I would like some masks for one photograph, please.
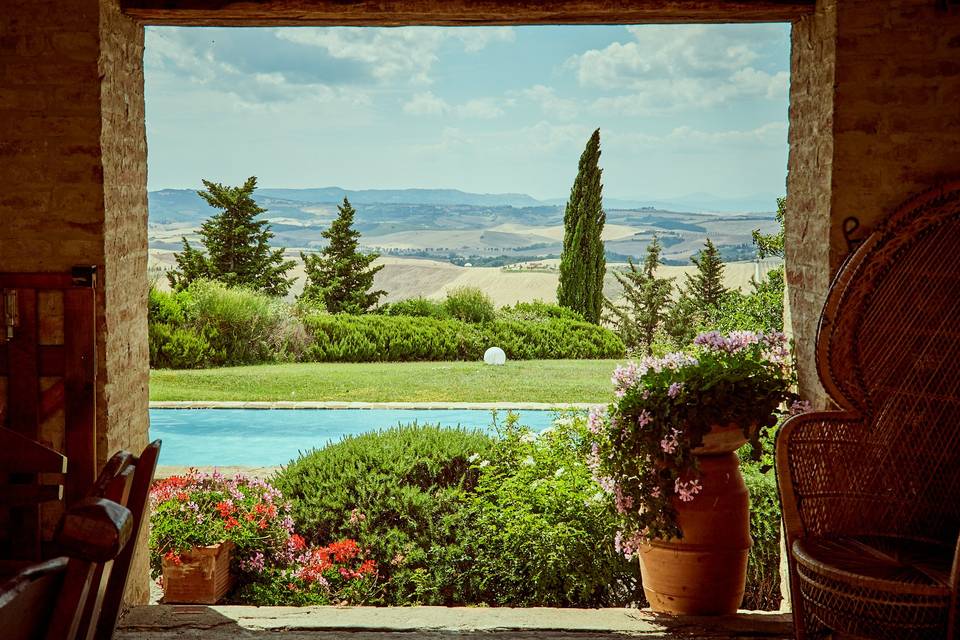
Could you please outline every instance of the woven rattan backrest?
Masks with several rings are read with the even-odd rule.
[[[849,261],[828,300],[829,320],[822,325],[817,345],[821,368],[827,370],[827,386],[839,405],[860,412],[870,427],[861,445],[859,487],[874,492],[878,500],[870,512],[856,514],[865,522],[886,522],[894,531],[955,541],[960,518],[960,422],[960,183],[927,193],[903,206],[881,226]]]

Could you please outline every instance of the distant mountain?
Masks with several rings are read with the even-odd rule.
[[[542,203],[528,195],[512,193],[496,194],[476,194],[453,189],[407,189],[389,190],[379,189],[349,190],[338,187],[294,189],[279,189],[263,188],[256,191],[259,195],[300,202],[317,203],[340,203],[345,196],[354,204],[412,204],[437,205],[503,206],[524,207],[541,205]]]

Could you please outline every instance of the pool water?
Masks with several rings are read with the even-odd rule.
[[[273,466],[286,464],[301,453],[339,440],[343,437],[414,422],[492,431],[492,413],[487,410],[440,409],[436,410],[406,409],[396,410],[376,409],[150,409],[150,435],[163,441],[159,464],[183,466]],[[525,410],[512,412],[519,415],[520,423],[538,432],[550,425],[554,415],[552,411]],[[507,411],[499,411],[497,415],[501,421],[506,417]]]

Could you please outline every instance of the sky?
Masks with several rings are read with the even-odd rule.
[[[254,174],[263,187],[452,188],[481,193],[525,193],[541,199],[566,197],[576,174],[579,156],[593,129],[600,128],[605,196],[618,198],[663,199],[697,193],[730,198],[758,194],[779,195],[785,192],[789,71],[789,24],[767,25],[704,25],[349,28],[147,28],[145,62],[149,189],[199,187],[201,178],[235,184]]]

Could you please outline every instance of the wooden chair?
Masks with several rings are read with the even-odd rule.
[[[118,555],[127,544],[133,531],[133,517],[129,510],[114,502],[101,498],[92,498],[79,503],[66,512],[57,535],[57,542],[69,555],[27,567],[0,587],[0,624],[4,640],[81,640],[86,637],[86,629],[81,628],[85,605],[92,598],[91,586],[95,573]]]
[[[817,359],[819,378],[839,410],[804,414],[788,420],[777,440],[777,471],[783,508],[795,627],[798,638],[846,636],[903,640],[958,637],[958,589],[960,582],[960,254],[960,182],[928,192],[902,206],[864,242],[842,268],[829,293],[818,332]]]
[[[65,638],[80,640],[107,640],[112,637],[120,611],[136,541],[146,519],[146,506],[160,448],[160,441],[154,441],[137,457],[125,451],[118,452],[107,462],[92,489],[89,498],[68,511],[60,526],[56,541],[58,550],[63,556],[47,562],[25,566],[0,593],[5,593],[9,611],[25,610],[36,614],[19,616],[34,626],[24,625],[24,633],[33,628],[32,634],[23,637]],[[78,517],[90,517],[102,527],[109,527],[102,514],[82,511],[84,504],[111,504],[124,512],[125,535],[134,539],[128,544],[119,546],[108,555],[96,547],[93,553],[78,544],[70,534],[70,524]],[[56,603],[53,631],[40,632],[48,618],[43,612],[48,610],[52,603]],[[5,622],[3,608],[0,604],[0,629]],[[104,541],[110,541],[110,534],[106,531]],[[71,613],[67,619],[62,619],[66,612]]]

